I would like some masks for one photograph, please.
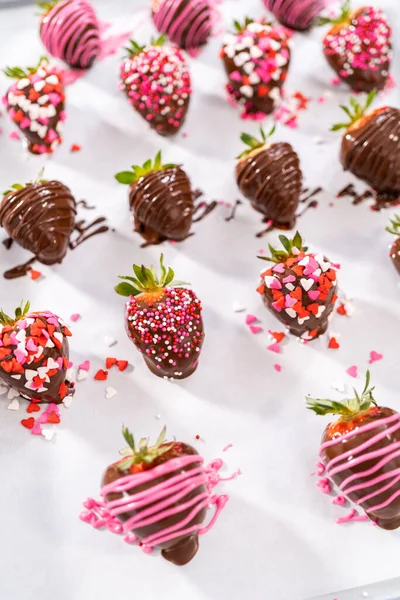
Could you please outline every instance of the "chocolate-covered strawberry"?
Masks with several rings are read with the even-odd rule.
[[[143,166],[133,166],[131,171],[120,172],[115,176],[118,182],[130,186],[129,201],[133,217],[135,231],[139,232],[148,244],[156,244],[168,239],[181,241],[188,237],[191,228],[194,208],[193,197],[190,180],[183,169],[179,165],[171,164],[162,164],[160,151],[154,161],[149,160],[145,162]]]
[[[159,32],[168,36],[171,41],[184,49],[189,50],[197,49],[205,44],[208,40],[212,32],[214,17],[214,10],[210,0],[152,0],[151,8],[152,10],[152,18],[155,26]]]
[[[163,264],[163,255],[160,257],[161,276],[157,277],[155,269],[142,266],[133,265],[134,276],[120,276],[124,281],[115,286],[115,291],[122,296],[129,296],[126,306],[125,318],[127,333],[142,354],[148,368],[159,377],[182,379],[190,376],[197,368],[204,337],[201,302],[192,290],[183,288],[185,284],[174,280],[174,271],[170,268],[166,269]]]
[[[393,219],[390,220],[390,225],[385,229],[390,233],[396,236],[396,239],[393,243],[390,248],[390,258],[393,260],[391,261],[400,275],[400,215],[395,215]]]
[[[39,176],[39,180],[24,185],[14,184],[11,189],[5,192],[0,204],[0,225],[5,228],[11,239],[15,241],[24,248],[32,252],[34,256],[31,262],[35,259],[46,265],[51,265],[62,261],[68,249],[71,234],[75,228],[76,202],[68,187],[58,181],[45,181]],[[24,274],[24,269],[22,265],[21,272],[14,270],[4,276],[10,278]]]
[[[64,61],[74,69],[89,69],[101,52],[100,28],[96,14],[92,5],[86,0],[48,0],[37,4],[43,11],[40,26],[40,37],[47,50],[51,55]]]
[[[343,5],[339,16],[333,19],[325,18],[320,20],[320,24],[330,24],[333,26],[323,39],[324,53],[329,64],[341,79],[347,83],[353,90],[367,92],[384,87],[389,75],[389,69],[392,58],[391,29],[384,14],[380,9],[369,6],[365,6],[352,11],[350,0],[346,0]]]
[[[287,327],[290,333],[306,341],[315,339],[326,332],[328,325],[328,319],[334,308],[337,297],[337,283],[336,270],[340,267],[332,263],[321,253],[311,253],[305,246],[298,231],[292,241],[282,235],[278,236],[284,250],[277,250],[270,246],[271,257],[258,257],[275,264],[261,273],[261,281],[257,291],[262,295],[265,306]]]
[[[261,141],[245,133],[241,134],[241,140],[249,147],[238,158],[239,160],[236,167],[236,177],[238,186],[245,197],[250,200],[253,207],[265,216],[266,221],[272,220],[274,226],[289,229],[294,227],[296,220],[296,211],[299,203],[302,186],[302,172],[300,168],[299,157],[290,144],[285,142],[270,143],[269,139],[275,129],[275,125],[267,136],[260,127]]]
[[[65,95],[61,73],[54,67],[49,66],[46,58],[41,58],[37,66],[28,68],[24,70],[19,67],[7,68],[3,71],[7,76],[17,80],[9,88],[3,100],[10,118],[18,126],[26,140],[28,150],[34,154],[52,153],[62,141],[61,133],[66,116],[64,109]]]
[[[351,121],[333,126],[332,130],[346,129],[342,140],[340,158],[344,170],[348,170],[373,188],[377,194],[377,205],[383,206],[397,200],[400,193],[400,110],[387,106],[367,112],[375,96],[375,92],[371,92],[367,97],[365,105],[361,106],[355,98],[350,98],[350,108],[341,106]]]
[[[96,528],[105,526],[114,533],[126,533],[124,540],[130,543],[136,542],[146,554],[156,549],[161,550],[161,555],[167,560],[178,566],[183,566],[193,559],[199,548],[199,535],[206,533],[215,522],[220,512],[228,500],[228,496],[211,494],[212,489],[218,481],[212,481],[208,474],[212,469],[204,467],[204,460],[192,446],[178,441],[165,442],[166,431],[165,426],[155,445],[150,447],[148,438],[141,438],[137,444],[128,429],[123,428],[123,435],[128,446],[121,452],[125,457],[109,466],[103,476],[101,493],[103,500],[99,502],[91,498],[84,503],[86,510],[79,517],[84,521],[90,523]],[[202,527],[207,515],[207,509],[212,505],[216,506],[216,511],[209,525]]]
[[[69,361],[69,349],[68,338],[72,335],[61,319],[49,311],[35,312],[30,311],[30,305],[28,301],[16,309],[14,317],[9,317],[1,309],[0,314],[0,379],[16,390],[24,397],[36,402],[61,403],[66,396],[74,394],[74,384],[65,379]]]
[[[290,53],[288,41],[283,28],[278,25],[272,25],[264,21],[257,22],[247,18],[244,23],[234,22],[236,32],[225,36],[223,46],[220,54],[229,80],[227,87],[228,94],[236,102],[244,106],[246,115],[270,114],[281,97],[283,85],[286,79],[290,60]]]
[[[177,47],[165,44],[165,39],[162,35],[158,40],[152,41],[148,46],[140,46],[132,40],[126,49],[128,56],[122,65],[120,70],[121,88],[126,94],[130,103],[134,108],[149,124],[159,135],[171,135],[176,133],[183,124],[189,105],[191,90],[191,82],[189,70],[181,50]]]
[[[327,4],[328,0],[263,0],[266,7],[282,25],[298,31],[304,31],[310,29],[314,24],[318,16]]]
[[[338,416],[337,420],[328,425],[322,437],[320,456],[325,467],[324,475],[338,487],[341,495],[346,497],[357,506],[363,509],[368,517],[383,529],[392,530],[400,526],[400,413],[390,408],[378,406],[373,396],[374,387],[370,388],[370,375],[367,371],[366,383],[361,395],[355,391],[355,397],[341,401],[307,398],[307,407],[320,415],[332,414]]]

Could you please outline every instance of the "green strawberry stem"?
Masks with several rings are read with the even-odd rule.
[[[134,165],[131,167],[132,171],[124,171],[120,172],[115,175],[115,179],[120,183],[126,185],[132,185],[136,181],[152,172],[156,171],[160,171],[164,170],[178,166],[178,165],[170,163],[163,165],[162,162],[161,149],[157,154],[154,160],[148,159],[142,166]]]
[[[316,399],[306,396],[306,407],[311,410],[312,410],[318,415],[334,414],[344,417],[351,417],[356,415],[360,412],[368,409],[372,405],[378,406],[373,396],[374,387],[370,387],[370,371],[368,370],[366,374],[366,383],[360,396],[354,388],[355,397],[346,399],[342,401],[335,401],[327,399]]]
[[[234,20],[234,28],[236,33],[242,33],[247,29],[248,25],[254,22],[254,19],[247,17],[246,16],[242,25],[238,20]]]
[[[162,35],[157,38],[152,37],[149,44],[140,46],[134,39],[129,39],[128,46],[124,48],[127,54],[127,58],[131,58],[140,53],[147,47],[158,47],[162,46],[166,43],[167,39],[166,35]]]
[[[266,135],[261,125],[260,130],[261,140],[258,139],[246,133],[241,133],[241,141],[249,147],[241,153],[236,159],[240,159],[248,155],[255,150],[263,148],[266,144],[268,139],[273,135],[276,129],[276,122],[268,133]]]
[[[10,186],[10,189],[9,189],[4,192],[3,191],[3,196],[5,196],[14,191],[17,191],[25,188],[25,187],[39,183],[45,183],[49,180],[43,179],[43,176],[45,168],[45,167],[43,167],[38,174],[34,181],[31,181],[24,184],[16,183]]]
[[[324,26],[329,24],[332,25],[338,25],[348,23],[350,22],[350,17],[352,12],[351,5],[351,0],[345,0],[340,9],[340,13],[338,17],[334,18],[325,17],[321,17],[318,19],[317,26]]]
[[[36,6],[40,9],[41,12],[44,16],[46,14],[56,6],[61,0],[47,0],[47,2],[36,2]]]
[[[342,129],[347,129],[355,123],[359,121],[365,114],[372,103],[377,93],[376,89],[370,92],[366,97],[366,101],[363,107],[353,96],[349,99],[350,107],[348,107],[340,104],[340,108],[346,113],[350,120],[348,123],[342,123],[336,124],[332,126],[331,131],[336,131]]]
[[[155,459],[169,451],[173,447],[173,443],[162,446],[164,444],[166,436],[166,427],[164,426],[154,446],[149,446],[149,438],[141,438],[136,446],[133,434],[127,428],[123,427],[122,432],[124,438],[128,445],[128,446],[121,451],[121,453],[127,457],[120,461],[117,466],[121,470],[126,470],[131,468],[135,464],[140,464],[144,463],[148,465],[152,463]]]
[[[24,301],[22,301],[20,305],[15,310],[15,317],[13,318],[4,313],[4,312],[1,308],[0,313],[0,323],[3,325],[14,326],[16,322],[25,317],[28,313],[30,309],[30,302],[26,302],[24,306]]]
[[[41,56],[36,66],[32,67],[27,67],[25,70],[17,66],[15,67],[6,67],[3,71],[6,76],[10,78],[17,79],[29,78],[32,75],[36,73],[41,66],[45,64],[47,65],[50,62],[46,56]]]
[[[390,219],[390,225],[386,227],[386,231],[397,236],[400,236],[400,215],[395,214],[393,219]]]
[[[298,231],[297,231],[293,239],[290,239],[283,235],[279,235],[279,239],[284,249],[285,250],[278,250],[274,248],[269,244],[269,249],[271,253],[271,257],[258,256],[259,259],[265,260],[270,262],[277,263],[285,262],[288,258],[292,258],[296,256],[301,252],[307,252],[308,247],[304,246],[302,238]]]
[[[119,295],[126,296],[135,296],[142,293],[151,293],[169,287],[182,287],[188,285],[184,282],[174,281],[174,271],[169,266],[168,270],[163,263],[164,256],[161,253],[160,260],[161,277],[158,276],[153,265],[149,269],[143,265],[140,267],[134,264],[132,267],[136,277],[126,276],[119,276],[120,279],[126,280],[116,285],[114,289]]]

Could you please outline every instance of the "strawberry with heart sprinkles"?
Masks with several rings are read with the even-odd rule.
[[[10,317],[0,310],[0,378],[8,385],[15,389],[23,397],[34,402],[41,402],[59,404],[68,396],[72,396],[75,392],[74,384],[67,379],[67,371],[69,363],[69,347],[68,338],[72,335],[62,320],[50,311],[31,312],[29,302],[16,308],[14,317]]]
[[[300,235],[297,231],[293,239],[289,239],[282,235],[278,236],[284,250],[277,250],[270,246],[271,257],[257,257],[275,264],[261,273],[261,282],[257,290],[262,296],[265,306],[287,327],[290,333],[304,341],[312,340],[325,333],[328,327],[328,318],[332,313],[337,297],[337,282],[336,271],[340,266],[332,263],[321,253],[311,253],[304,245]]]
[[[28,151],[34,154],[51,154],[63,140],[61,134],[66,116],[64,108],[65,95],[61,72],[57,68],[49,66],[47,58],[42,57],[36,67],[29,67],[25,70],[19,67],[8,67],[3,71],[8,77],[18,80],[9,87],[3,101],[11,120],[19,127],[26,140]]]

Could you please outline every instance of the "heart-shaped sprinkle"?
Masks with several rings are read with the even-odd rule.
[[[39,271],[32,269],[29,270],[29,275],[32,280],[36,280],[42,276],[42,273]]]
[[[320,295],[320,291],[315,290],[311,290],[308,292],[308,296],[309,296],[311,300],[315,301]]]
[[[51,423],[57,424],[60,423],[60,417],[54,412],[52,412],[48,414],[48,422]]]
[[[31,402],[27,408],[27,412],[30,413],[35,412],[39,412],[40,410],[40,408],[37,403]]]
[[[9,389],[10,388],[0,385],[0,395],[2,395],[6,393]]]
[[[291,283],[295,281],[296,281],[296,277],[292,275],[290,275],[286,277],[282,280],[284,284],[288,283]]]
[[[310,317],[308,316],[304,316],[306,317],[299,317],[298,319],[298,323],[301,325],[303,325],[305,321],[309,320]]]
[[[281,372],[282,368],[283,367],[279,364],[274,364],[274,368],[277,372]]]
[[[297,302],[297,300],[296,299],[291,297],[290,295],[286,295],[285,300],[285,306],[286,308],[290,308],[294,306]]]
[[[277,273],[281,273],[280,274],[284,273],[285,269],[285,265],[282,263],[278,263],[278,264],[274,266],[272,270]]]
[[[346,370],[347,374],[351,376],[352,377],[356,378],[358,375],[358,367],[356,366],[351,366]]]
[[[48,423],[48,413],[44,412],[37,418],[37,423],[44,424]]]
[[[114,365],[117,363],[117,359],[113,357],[107,357],[105,361],[105,365],[107,369],[109,369]]]
[[[128,361],[124,360],[119,360],[118,359],[117,364],[119,371],[123,372],[127,367],[129,363]]]
[[[90,368],[90,361],[88,360],[86,360],[77,367],[81,370],[88,371]]]
[[[106,346],[110,347],[117,343],[117,339],[116,341],[114,338],[107,336],[104,337],[104,342]]]
[[[267,349],[278,354],[282,353],[281,352],[281,347],[279,343],[278,342],[274,342],[274,343],[268,346]]]
[[[31,418],[21,420],[21,424],[26,428],[28,429],[32,429],[35,423],[35,419],[33,417],[29,417]]]
[[[250,325],[255,322],[258,321],[258,318],[255,316],[251,314],[248,314],[246,317],[245,321],[246,325]]]
[[[40,424],[36,422],[33,426],[31,430],[31,433],[34,435],[42,435],[42,429]]]
[[[46,441],[51,441],[54,436],[56,433],[53,429],[47,428],[42,430],[42,434]]]
[[[295,309],[290,308],[286,308],[288,309],[285,309],[285,312],[292,318],[296,318],[297,314],[294,310]]]
[[[301,278],[300,283],[303,288],[305,291],[309,291],[312,286],[313,286],[314,282],[314,280],[310,278],[309,279]]]
[[[101,369],[95,374],[94,379],[96,380],[103,381],[107,380],[108,374],[108,372],[104,370]]]
[[[7,407],[8,410],[17,411],[18,411],[20,406],[19,401],[17,398],[14,398],[10,404]]]
[[[336,505],[340,506],[344,506],[345,505],[347,501],[345,497],[340,495],[335,497],[334,497],[331,502]]]
[[[241,304],[237,302],[236,301],[233,305],[233,312],[243,312],[245,309],[245,307]]]
[[[317,316],[316,314],[317,318],[320,318],[323,313],[325,312],[326,308],[326,307],[322,305],[318,307]]]
[[[328,348],[332,349],[336,349],[340,348],[340,346],[335,337],[331,337],[329,341]]]
[[[12,400],[12,399],[20,396],[19,392],[15,389],[14,388],[10,388],[8,391],[7,398],[8,400]]]
[[[270,335],[275,339],[275,341],[279,343],[280,342],[284,339],[285,335],[285,333],[283,332],[277,332],[269,331]]]
[[[78,321],[81,317],[82,316],[78,313],[75,313],[70,316],[70,320],[74,322]]]
[[[63,403],[66,408],[70,408],[73,399],[71,395],[64,397]]]
[[[88,378],[88,372],[85,370],[79,370],[76,378],[78,382],[82,381]]]
[[[369,362],[371,364],[380,360],[383,359],[383,355],[375,351],[371,351],[370,353],[370,357]]]
[[[111,387],[107,387],[106,390],[105,395],[106,399],[110,399],[116,396],[118,392],[117,391],[117,390]]]
[[[293,291],[295,288],[295,287],[292,283],[289,283],[285,284],[285,286],[289,291]]]
[[[272,276],[266,276],[264,279],[266,286],[270,289],[281,289],[282,287],[281,283],[280,282],[276,277]]]
[[[250,330],[253,334],[257,334],[263,331],[262,327],[255,325],[250,325]]]

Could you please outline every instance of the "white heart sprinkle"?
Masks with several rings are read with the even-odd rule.
[[[21,90],[28,86],[30,83],[29,79],[27,78],[23,78],[19,80],[17,84],[17,88]]]
[[[31,380],[38,374],[37,371],[30,369],[26,369],[24,372],[25,377],[27,381],[29,381]]]
[[[300,325],[305,324],[303,323],[311,317],[307,316],[303,318],[298,317],[300,318],[298,318],[298,322]]]
[[[11,400],[14,398],[19,397],[20,393],[16,390],[14,388],[10,388],[8,391],[7,399],[10,400]]]
[[[50,371],[50,369],[55,369],[59,370],[60,367],[59,366],[58,362],[57,362],[51,357],[49,357],[47,363],[47,367]]]
[[[314,284],[314,280],[310,278],[310,279],[301,278],[300,283],[303,288],[305,291],[309,291],[313,285]]]
[[[54,436],[57,433],[52,429],[46,428],[48,429],[42,429],[42,434],[46,441],[51,441]]]
[[[322,254],[318,254],[314,257],[316,261],[317,261],[321,268],[323,272],[325,272],[331,267],[331,263],[328,261],[325,262],[324,260],[324,256]]]
[[[105,395],[106,399],[110,399],[117,395],[118,391],[115,389],[111,387],[108,387],[107,386]]]
[[[19,400],[16,398],[14,398],[10,404],[7,407],[8,410],[17,411],[18,411],[20,407]]]
[[[109,347],[110,347],[117,343],[117,342],[118,341],[111,337],[105,336],[104,339],[104,343]]]
[[[79,371],[78,369],[77,378],[76,376],[77,381],[81,381],[85,380],[88,376],[88,372],[86,370],[80,369]]]
[[[291,291],[292,291],[296,288],[295,287],[292,283],[289,283],[285,284],[285,287]]]
[[[249,62],[243,65],[243,69],[248,76],[249,74],[253,72],[255,68],[255,64],[253,62]]]
[[[319,318],[323,313],[326,309],[326,307],[324,306],[319,306],[318,311],[316,317]]]
[[[34,83],[34,87],[35,91],[40,92],[45,86],[45,81],[41,80]]]
[[[233,305],[233,311],[236,312],[243,312],[245,310],[245,306],[237,302],[236,301]]]
[[[285,312],[292,318],[296,318],[297,314],[292,308],[288,308],[284,310],[286,311]]]
[[[59,83],[59,79],[58,78],[54,73],[46,78],[46,82],[53,85],[57,85]]]
[[[21,379],[21,374],[17,374],[15,375],[11,375],[11,377],[17,380]]]
[[[66,408],[70,408],[70,407],[72,403],[73,397],[70,395],[69,395],[64,398],[63,403]]]

